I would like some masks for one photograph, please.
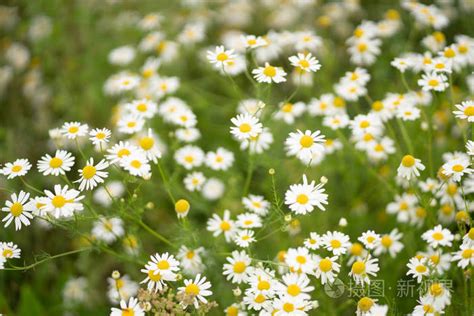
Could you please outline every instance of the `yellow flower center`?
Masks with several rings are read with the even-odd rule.
[[[62,196],[60,195],[56,195],[52,200],[52,204],[55,208],[59,208],[63,207],[66,203],[66,199]]]
[[[157,265],[158,269],[162,270],[166,270],[169,269],[170,265],[168,261],[166,260],[162,260],[157,263]]]
[[[52,168],[57,168],[61,167],[63,163],[62,159],[55,157],[50,160],[49,165]]]
[[[335,249],[340,248],[342,244],[341,243],[339,240],[335,239],[334,239],[330,241],[330,244],[333,249]]]
[[[438,86],[439,83],[437,79],[431,79],[428,81],[428,85],[432,87],[434,87]]]
[[[310,64],[306,59],[303,59],[299,61],[298,64],[299,64],[301,68],[307,68],[311,65]]]
[[[227,231],[231,229],[231,227],[230,223],[226,221],[222,221],[220,225],[220,229],[223,231]]]
[[[314,142],[313,138],[311,136],[305,135],[300,138],[300,145],[305,148],[308,148],[312,146]]]
[[[384,235],[381,240],[381,243],[384,247],[389,248],[392,244],[393,242],[390,236],[386,235]]]
[[[363,43],[360,43],[357,47],[357,48],[359,51],[360,52],[364,52],[366,51],[368,47],[367,48],[367,44]]]
[[[306,262],[306,257],[302,256],[303,255],[299,255],[296,257],[296,261],[300,264],[305,264]]]
[[[370,125],[370,123],[366,120],[362,121],[361,121],[359,126],[364,129],[369,127]]]
[[[286,302],[288,303],[284,303],[283,306],[283,310],[286,312],[290,312],[294,311],[295,307],[294,309],[294,304],[290,303]]]
[[[247,133],[251,131],[251,127],[250,124],[246,123],[242,123],[244,124],[241,124],[239,128],[240,132],[245,133]]]
[[[309,199],[307,195],[303,194],[299,194],[296,199],[296,200],[299,204],[306,205],[304,204],[308,203]]]
[[[151,270],[148,272],[148,276],[152,281],[157,282],[161,280],[161,274],[159,273],[154,274],[155,271],[153,270]]]
[[[256,303],[260,304],[264,302],[266,299],[264,295],[260,294],[259,294],[254,298],[256,299],[254,299]]]
[[[17,217],[22,214],[23,210],[23,205],[21,203],[17,202],[15,204],[14,202],[10,208],[10,211],[13,216]]]
[[[225,53],[219,53],[216,57],[217,60],[221,62],[223,62],[227,60],[228,59],[228,55]]]
[[[445,50],[444,55],[447,58],[452,58],[456,56],[456,54],[454,50],[451,48],[449,48]]]
[[[226,312],[227,316],[238,316],[238,312],[239,312],[238,308],[234,306],[229,306],[231,307],[228,307]]]
[[[134,316],[135,314],[134,310],[131,308],[125,308],[127,309],[122,309],[122,315],[120,316]]]
[[[444,236],[443,235],[443,234],[439,232],[436,232],[432,234],[432,238],[438,241],[442,240]]]
[[[188,251],[186,254],[186,258],[189,259],[195,258],[194,257],[195,255],[194,251]]]
[[[362,253],[364,248],[363,247],[360,243],[353,243],[350,250],[352,255],[356,256],[360,256]]]
[[[260,280],[257,286],[258,290],[263,291],[261,290],[266,290],[270,289],[270,283],[268,281],[262,280],[261,282]]]
[[[22,166],[18,165],[16,165],[12,167],[12,171],[15,172],[20,172],[22,170]]]
[[[10,249],[4,249],[4,251],[2,253],[3,257],[7,258],[11,258],[13,255],[13,251]]]
[[[379,112],[377,111],[381,111],[384,107],[383,103],[380,101],[375,101],[374,103],[373,101],[372,108],[373,110]]]
[[[287,293],[292,296],[296,296],[300,294],[301,290],[299,286],[296,284],[290,284],[292,285],[288,285],[287,289]]]
[[[132,128],[136,126],[136,122],[135,121],[131,121],[127,123],[127,126],[130,128]]]
[[[289,103],[286,103],[286,104],[282,106],[281,110],[286,113],[290,113],[291,112],[293,108],[293,104]]]
[[[362,261],[356,261],[352,266],[352,272],[359,275],[364,273],[366,267],[364,262]]]
[[[125,148],[121,149],[120,149],[117,154],[118,157],[121,158],[125,156],[127,156],[131,154],[129,150]]]
[[[367,297],[362,297],[358,302],[357,306],[359,307],[357,308],[363,312],[367,312],[371,309],[374,304],[373,300]]]
[[[415,164],[415,158],[413,156],[409,155],[405,155],[402,159],[402,164],[403,166],[408,168],[414,166]]]
[[[276,74],[276,68],[272,66],[266,66],[263,71],[263,74],[268,77],[274,77]]]
[[[175,205],[175,209],[177,213],[186,213],[188,210],[189,212],[190,205],[188,201],[184,199],[181,199],[177,201]]]
[[[419,266],[416,266],[415,270],[419,273],[423,273],[426,272],[427,269],[426,266],[422,265],[417,265]]]
[[[90,179],[95,176],[96,172],[96,168],[94,166],[88,165],[84,167],[82,171],[82,176],[86,179]]]
[[[246,269],[246,264],[242,261],[238,261],[234,263],[233,270],[236,273],[243,273]]]
[[[442,285],[439,283],[435,283],[430,286],[430,294],[434,296],[440,296],[443,292],[444,291]]]
[[[472,249],[467,249],[463,250],[463,251],[461,255],[463,259],[470,259],[473,255],[474,254],[474,250]]]
[[[188,285],[187,285],[185,289],[185,293],[189,295],[197,296],[199,294],[200,290],[198,286],[196,284],[192,283]]]
[[[72,134],[74,134],[78,132],[79,128],[76,126],[72,126],[68,128],[68,132]]]
[[[427,304],[423,306],[423,310],[425,313],[426,314],[433,314],[434,312],[435,311],[433,306],[428,304]]]
[[[141,148],[145,150],[145,151],[149,150],[153,147],[154,143],[154,139],[151,137],[144,137],[140,139],[139,143]]]
[[[136,108],[139,112],[146,112],[147,110],[147,105],[145,103],[141,103],[137,105]]]
[[[320,261],[319,266],[320,270],[324,272],[328,272],[328,271],[332,270],[332,261],[330,259],[326,258]]]
[[[474,106],[467,106],[464,110],[464,115],[469,116],[474,116]]]
[[[141,167],[142,163],[138,160],[134,160],[130,162],[130,164],[132,167],[137,169]]]

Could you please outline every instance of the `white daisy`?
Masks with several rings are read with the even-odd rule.
[[[205,164],[209,167],[214,170],[225,170],[229,169],[232,165],[234,161],[234,156],[233,152],[221,147],[220,147],[214,152],[208,152],[206,155]]]
[[[233,251],[231,257],[227,257],[226,259],[228,263],[225,263],[223,266],[224,272],[223,270],[223,275],[227,277],[225,278],[233,283],[239,284],[247,281],[249,276],[253,269],[250,265],[251,259],[245,251]]]
[[[289,61],[290,61],[292,66],[297,67],[307,72],[317,72],[321,67],[321,66],[318,60],[314,57],[313,57],[311,53],[306,54],[306,55],[302,53],[298,53],[297,56],[293,56],[289,57]]]
[[[263,125],[259,122],[258,118],[255,117],[249,114],[240,114],[230,120],[235,125],[231,129],[231,134],[235,136],[239,140],[246,140],[251,138],[256,137],[262,132]]]
[[[281,67],[277,67],[273,66],[266,62],[264,67],[259,67],[256,69],[252,69],[252,73],[257,81],[258,82],[272,83],[272,81],[276,83],[285,82],[286,80],[285,76],[288,74]]]
[[[422,234],[422,239],[426,241],[432,248],[436,248],[439,246],[444,246],[451,247],[454,237],[452,233],[447,229],[442,227],[441,225],[438,225]]]
[[[370,284],[369,274],[374,277],[379,270],[378,262],[378,258],[372,258],[369,253],[365,260],[358,260],[353,263],[349,275],[353,277],[355,282],[362,285],[366,284]]]
[[[351,245],[349,236],[337,231],[333,231],[335,232],[326,232],[322,237],[322,244],[327,250],[332,251],[335,256],[339,256],[340,255],[345,254]]]
[[[315,206],[319,208],[320,210],[325,211],[323,204],[328,204],[327,199],[328,195],[324,193],[325,189],[323,188],[324,184],[322,183],[315,185],[315,181],[310,182],[309,184],[305,174],[303,177],[303,184],[292,184],[285,194],[285,204],[288,205],[291,210],[297,214],[305,214],[313,211]]]
[[[87,190],[91,190],[99,184],[104,182],[104,179],[108,177],[108,172],[102,171],[109,167],[109,163],[103,158],[98,164],[94,165],[94,161],[91,157],[86,163],[86,164],[83,168],[79,170],[80,178],[74,182],[79,184],[79,191]]]
[[[31,165],[27,159],[18,159],[13,162],[14,163],[7,162],[1,170],[0,168],[0,174],[7,176],[7,179],[12,179],[16,177],[21,176],[19,177],[26,175],[29,170],[31,169]]]
[[[37,166],[39,171],[45,176],[50,174],[56,176],[63,175],[67,172],[71,170],[71,168],[74,164],[75,158],[72,154],[64,150],[57,150],[53,157],[47,154],[41,158],[38,162]]]
[[[237,229],[237,225],[234,221],[230,219],[230,210],[225,210],[221,219],[217,214],[213,214],[211,218],[207,221],[207,230],[212,232],[214,237],[218,236],[223,233],[227,242],[229,242],[234,235]]]
[[[449,161],[442,166],[442,173],[448,177],[453,181],[457,182],[461,181],[461,177],[466,174],[468,175],[473,173],[474,169],[470,168],[469,168],[471,164],[469,159],[464,157],[460,157],[460,158],[453,159]]]
[[[105,128],[99,129],[100,128],[95,128],[89,132],[90,139],[95,146],[104,146],[108,143],[111,136],[111,132],[109,129]]]
[[[187,174],[183,181],[186,189],[192,192],[197,191],[201,191],[202,187],[204,184],[206,180],[206,178],[202,172],[194,172]]]
[[[82,124],[79,122],[65,122],[61,128],[61,133],[66,137],[69,139],[76,139],[77,137],[81,137],[87,135],[88,131],[88,125],[86,124]]]
[[[207,302],[206,296],[212,295],[212,291],[208,290],[211,288],[211,283],[207,281],[205,277],[198,274],[194,280],[190,279],[184,281],[184,287],[179,287],[177,292],[183,294],[192,298],[193,304],[195,308],[199,308],[200,302],[206,304]],[[182,300],[182,304],[185,308],[187,305]]]
[[[79,202],[85,197],[80,195],[80,191],[73,189],[69,189],[67,185],[61,188],[61,185],[58,184],[54,186],[54,193],[48,190],[43,191],[47,197],[40,197],[39,202],[44,205],[41,207],[41,211],[47,214],[51,214],[53,216],[57,218],[64,217],[69,217],[73,215],[76,211],[83,211],[83,205]]]
[[[340,270],[340,266],[337,262],[338,258],[337,256],[332,256],[334,257],[328,257],[322,258],[317,261],[316,273],[315,274],[316,278],[321,279],[321,283],[324,284],[329,283],[333,283],[338,274]]]
[[[126,301],[122,299],[120,302],[120,309],[118,308],[112,307],[110,316],[122,316],[126,315],[139,316],[145,316],[145,312],[143,310],[140,306],[138,299],[134,298],[135,297],[130,297],[128,305]]]
[[[123,226],[123,221],[119,218],[106,218],[101,216],[93,225],[91,233],[93,237],[98,240],[103,241],[107,244],[111,244],[112,243],[119,238],[124,235],[125,232]]]
[[[18,195],[14,192],[11,196],[11,201],[7,200],[4,207],[1,210],[9,214],[1,221],[6,222],[4,227],[8,227],[13,220],[15,223],[15,230],[21,230],[22,224],[26,226],[30,226],[30,221],[33,217],[32,213],[33,209],[28,201],[30,194],[23,191],[20,191]]]
[[[402,159],[402,160],[397,170],[397,172],[398,176],[406,179],[409,180],[413,177],[418,177],[420,174],[419,170],[424,171],[425,167],[421,162],[421,160],[416,158],[411,155],[405,155]]]
[[[245,230],[238,231],[234,238],[235,243],[240,247],[245,248],[249,247],[250,244],[256,241],[256,240],[253,236],[255,235],[254,231],[247,229],[243,229]]]

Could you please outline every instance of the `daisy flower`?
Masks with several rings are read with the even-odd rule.
[[[53,158],[48,153],[44,156],[38,161],[37,166],[38,170],[45,176],[50,174],[54,176],[65,175],[66,172],[70,171],[72,166],[73,166],[75,161],[75,157],[70,153],[64,150],[57,150]]]
[[[315,181],[308,183],[306,175],[303,175],[303,184],[292,184],[285,194],[285,204],[288,205],[291,210],[297,214],[305,214],[313,211],[315,206],[319,208],[320,210],[325,211],[323,204],[328,204],[327,199],[328,195],[324,193],[325,189],[323,188],[324,184],[322,183],[315,185]]]
[[[258,292],[250,290],[252,289],[248,289],[245,291],[245,295],[242,301],[244,305],[245,305],[251,310],[260,311],[264,311],[270,308],[272,303],[269,299],[268,295]]]
[[[474,156],[474,141],[468,140],[465,147],[466,147],[466,151],[469,156]]]
[[[29,170],[31,169],[31,165],[27,159],[18,159],[13,162],[14,163],[7,162],[1,170],[0,168],[0,174],[7,176],[7,179],[12,179],[16,177],[21,176],[19,177],[26,175]]]
[[[289,296],[297,298],[305,299],[309,299],[310,295],[309,293],[313,291],[314,287],[310,285],[310,280],[306,274],[302,273],[301,274],[295,273],[288,273],[282,276],[282,280],[283,282],[278,285],[278,293],[281,296]]]
[[[297,56],[293,56],[289,57],[289,61],[290,61],[292,66],[297,67],[307,72],[317,72],[321,67],[321,66],[318,60],[314,57],[313,57],[311,53],[306,54],[306,55],[302,53],[298,53]]]
[[[266,295],[272,298],[279,284],[279,283],[275,278],[275,271],[271,270],[268,268],[255,268],[251,273],[247,282],[250,286],[250,290],[256,293]]]
[[[118,303],[121,299],[128,300],[137,294],[139,286],[136,282],[132,281],[128,275],[124,275],[116,279],[110,277],[107,279],[108,285],[108,290],[107,294],[110,300],[114,303]]]
[[[314,232],[310,232],[310,237],[305,239],[304,242],[304,246],[309,249],[314,250],[316,250],[320,248],[321,244],[321,236],[318,234]]]
[[[65,122],[61,128],[61,132],[63,136],[67,137],[69,139],[75,139],[79,137],[85,136],[88,132],[88,125],[86,124],[82,124],[79,122]]]
[[[134,152],[139,151],[138,147],[135,146],[126,141],[126,142],[121,141],[117,144],[116,144],[111,148],[106,151],[109,153],[106,157],[110,162],[110,163],[114,163],[119,162],[125,157],[130,155]]]
[[[157,136],[153,132],[151,128],[149,128],[146,133],[137,137],[136,142],[137,140],[137,145],[145,154],[148,160],[157,163],[157,159],[161,158],[162,152],[159,146],[159,140]]]
[[[143,310],[140,306],[138,299],[134,298],[135,297],[130,297],[128,305],[126,301],[122,299],[120,302],[120,308],[121,309],[112,307],[110,316],[122,316],[126,315],[141,316],[145,316],[145,312]]]
[[[357,239],[364,244],[365,248],[369,250],[373,249],[379,245],[381,241],[381,239],[380,235],[371,230],[365,232]]]
[[[285,82],[286,80],[285,76],[288,74],[280,67],[276,67],[272,66],[267,62],[264,67],[259,67],[256,69],[252,69],[252,73],[257,81],[257,82],[261,83],[263,82],[268,83],[272,83],[272,81],[276,83]]]
[[[231,127],[231,134],[235,136],[239,140],[247,140],[251,138],[256,137],[262,132],[263,126],[256,117],[249,114],[240,114],[230,120],[235,126]]]
[[[93,225],[92,231],[91,233],[93,237],[98,240],[103,241],[107,244],[111,244],[118,238],[124,235],[125,232],[123,226],[123,221],[119,218],[106,218],[101,216]]]
[[[426,241],[432,248],[436,248],[439,246],[444,246],[451,247],[454,237],[451,232],[447,229],[442,227],[441,225],[437,225],[437,226],[430,230],[429,230],[422,234],[422,239]]]
[[[237,217],[237,225],[242,228],[255,228],[262,227],[262,221],[260,217],[256,214],[252,213],[242,213],[244,214],[239,214]]]
[[[317,261],[317,265],[316,272],[315,274],[316,278],[321,279],[321,282],[323,285],[327,283],[333,283],[337,274],[340,270],[340,266],[337,262],[338,258],[337,256],[332,256],[334,257],[328,257],[322,258]]]
[[[430,271],[428,264],[427,259],[423,257],[419,258],[420,257],[414,257],[410,259],[410,260],[407,264],[408,270],[407,275],[413,275],[413,278],[417,280],[418,283],[420,283],[422,278],[429,275]]]
[[[117,124],[119,132],[126,134],[133,134],[137,132],[141,131],[145,123],[144,119],[140,116],[138,115],[128,114],[120,119]]]
[[[105,128],[99,129],[100,128],[95,128],[89,132],[90,139],[95,146],[100,146],[105,145],[108,143],[111,136],[111,132],[109,129]]]
[[[250,211],[256,213],[257,215],[264,216],[268,213],[270,205],[270,202],[266,201],[263,196],[261,196],[249,194],[247,197],[243,197],[242,202],[245,208]]]
[[[432,303],[433,306],[437,309],[443,310],[445,307],[451,303],[451,295],[450,291],[445,284],[436,282],[433,282],[429,287],[428,291],[426,295],[431,299]]]
[[[241,38],[242,41],[245,47],[245,48],[249,48],[251,49],[263,46],[267,44],[266,40],[260,36],[250,35],[242,35]]]
[[[83,211],[83,205],[79,202],[85,197],[80,195],[80,191],[73,189],[69,189],[67,185],[63,187],[58,184],[54,186],[54,193],[48,190],[43,191],[47,197],[42,197],[38,200],[43,206],[41,207],[41,211],[47,214],[50,214],[56,218],[65,217],[69,217],[73,215],[76,211]]]
[[[443,91],[450,85],[447,81],[447,77],[443,74],[439,74],[434,72],[431,73],[423,74],[421,79],[418,80],[418,85],[425,91]]]
[[[322,244],[327,250],[331,251],[335,256],[339,256],[346,253],[351,245],[349,236],[337,231],[332,232],[326,232],[322,237]]]
[[[222,46],[217,46],[215,50],[216,51],[207,51],[207,58],[209,62],[215,66],[215,68],[221,68],[233,61],[236,57],[236,56],[233,49],[229,50],[227,50]]]
[[[205,157],[204,153],[201,148],[191,145],[187,145],[182,147],[176,151],[174,157],[177,163],[181,165],[186,169],[189,170],[200,166],[204,163]]]
[[[231,257],[227,257],[226,259],[228,263],[223,264],[223,275],[227,277],[225,278],[233,283],[239,284],[243,282],[247,282],[249,276],[253,269],[250,265],[251,259],[245,251],[233,251]]]
[[[360,260],[356,261],[352,264],[351,271],[349,275],[353,277],[356,284],[364,285],[365,283],[370,284],[369,274],[374,277],[379,270],[378,262],[378,258],[372,258],[369,253],[365,260]]]
[[[461,103],[462,104],[457,104],[455,105],[458,110],[453,112],[457,118],[462,119],[464,119],[473,124],[474,120],[474,101],[470,100],[469,100]]]
[[[144,152],[140,150],[134,152],[129,155],[123,157],[120,161],[120,166],[130,173],[131,175],[135,176],[139,176],[144,178],[150,176],[151,172],[151,167],[148,161]]]
[[[20,258],[21,256],[21,250],[17,245],[12,242],[0,242],[0,257],[2,257],[6,259]]]
[[[295,120],[295,118],[300,117],[304,112],[306,107],[304,103],[303,102],[289,103],[291,102],[283,103],[283,102],[279,104],[279,110],[274,114],[274,118],[277,120],[281,120],[285,121],[285,123],[289,124],[293,124]]]
[[[394,228],[389,234],[382,235],[380,242],[374,249],[374,256],[378,256],[385,253],[389,253],[392,258],[396,256],[405,246],[399,241],[402,237],[402,233],[398,233],[398,229]]]
[[[461,177],[465,174],[472,174],[474,171],[474,169],[468,167],[471,165],[469,158],[461,157],[459,158],[453,159],[449,161],[442,166],[442,170],[443,174],[450,178],[453,181],[457,182],[461,181]]]
[[[312,132],[307,129],[304,133],[298,129],[296,133],[291,132],[285,142],[286,150],[288,155],[292,156],[296,156],[301,159],[311,159],[313,153],[318,152],[324,152],[324,145],[325,139],[319,130]]]
[[[433,302],[432,298],[426,295],[421,297],[418,301],[418,305],[417,306],[416,305],[412,314],[414,316],[436,315],[440,315],[443,313],[442,309],[438,309],[433,306]]]
[[[202,261],[202,257],[206,252],[203,247],[199,247],[195,249],[192,249],[182,245],[179,250],[177,257],[180,261],[180,265],[182,266],[184,272],[189,273],[193,275],[200,273],[205,269],[205,265]]]
[[[143,118],[148,119],[152,118],[157,112],[157,105],[154,101],[147,99],[139,99],[141,100],[136,100],[126,104],[125,107],[127,109],[134,115],[136,115]]]
[[[244,229],[244,230],[239,231],[234,238],[235,243],[240,247],[245,248],[249,247],[250,244],[256,241],[257,240],[253,237],[255,233],[254,232],[254,231],[248,229]]]
[[[230,219],[230,210],[225,210],[221,219],[217,214],[213,214],[211,218],[207,221],[207,230],[213,233],[213,236],[216,237],[223,233],[227,242],[229,242],[234,235],[236,231],[237,227],[236,223]]]
[[[202,187],[206,180],[206,178],[202,172],[193,172],[186,175],[186,176],[183,181],[186,189],[192,192],[197,191],[201,191]]]
[[[276,312],[272,315],[279,316],[304,316],[308,314],[304,311],[308,309],[306,301],[302,299],[289,296],[282,296],[284,297],[274,299],[272,303],[272,307]]]
[[[453,262],[458,261],[457,265],[463,269],[466,269],[467,266],[474,266],[474,247],[471,247],[467,245],[461,245],[459,251],[453,252],[453,255],[451,259]]]
[[[273,136],[268,128],[263,128],[262,132],[256,136],[255,137],[251,137],[242,141],[241,142],[241,147],[240,145],[241,150],[245,151],[248,150],[253,154],[260,154],[269,149],[270,145],[274,142]]]
[[[179,287],[178,292],[192,298],[192,301],[195,308],[199,307],[200,302],[206,304],[208,300],[204,297],[212,295],[212,291],[208,290],[211,288],[211,283],[207,281],[205,276],[198,274],[194,280],[190,279],[184,280],[184,287]],[[183,299],[182,304],[185,307],[187,307]]]
[[[294,272],[313,273],[316,266],[315,257],[314,255],[310,254],[308,249],[303,247],[297,248],[289,248],[285,256],[285,263],[289,266],[291,271]]]
[[[104,171],[109,165],[105,159],[101,160],[98,164],[94,165],[94,161],[91,157],[86,163],[86,164],[83,168],[79,170],[80,178],[74,183],[79,183],[79,191],[87,190],[91,190],[99,184],[104,182],[104,178],[108,177],[108,172]]]
[[[402,159],[402,160],[397,170],[397,172],[398,176],[406,179],[409,180],[413,177],[418,177],[420,174],[419,170],[424,171],[425,167],[421,162],[421,160],[416,158],[411,155],[405,155]]]
[[[150,260],[141,271],[142,272],[147,274],[147,277],[140,283],[147,283],[148,290],[155,292],[159,290],[162,290],[165,285],[164,281],[176,281],[177,277],[176,273],[179,269],[179,262],[173,256],[166,252],[162,254],[155,253],[157,254],[150,256]]]
[[[225,170],[229,169],[232,165],[234,161],[234,154],[230,151],[224,148],[220,147],[215,151],[217,152],[208,152],[206,155],[205,164],[209,167],[214,170]]]
[[[15,230],[21,230],[22,224],[26,226],[30,226],[30,221],[33,217],[32,213],[33,209],[28,201],[30,194],[23,191],[20,191],[18,195],[14,192],[11,196],[11,201],[7,200],[2,210],[3,211],[8,213],[8,215],[4,217],[2,221],[5,222],[5,227],[8,227],[13,220],[15,223]]]

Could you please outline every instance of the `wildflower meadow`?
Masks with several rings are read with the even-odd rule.
[[[325,315],[445,315],[474,316],[474,0],[397,1],[343,0],[5,0],[0,5],[0,315],[109,315],[113,316],[176,315],[282,316]]]

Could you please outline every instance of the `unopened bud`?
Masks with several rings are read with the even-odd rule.
[[[270,168],[268,172],[270,175],[274,175],[275,173],[275,169],[271,168]]]
[[[292,219],[292,215],[290,214],[285,215],[285,218],[284,218],[286,222],[290,222]]]
[[[339,220],[339,226],[342,227],[346,227],[348,223],[346,219],[343,217]]]
[[[154,203],[153,202],[149,202],[146,204],[146,208],[151,210],[152,209],[154,208]]]
[[[112,278],[116,280],[120,278],[121,275],[119,271],[118,270],[114,270],[112,273]]]
[[[233,288],[233,292],[234,296],[238,297],[239,296],[243,293],[242,292],[240,288],[238,287],[234,289]]]
[[[320,181],[322,184],[326,184],[328,181],[328,179],[324,176],[323,175],[320,179]]]

